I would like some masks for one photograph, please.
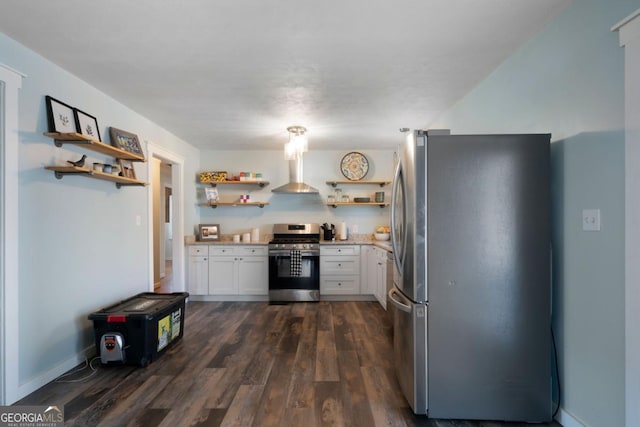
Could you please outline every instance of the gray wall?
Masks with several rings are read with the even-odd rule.
[[[624,108],[624,52],[618,45],[617,34],[610,31],[612,26],[640,6],[638,0],[583,0],[574,2],[541,33],[520,49],[485,80],[429,127],[450,128],[453,133],[489,132],[552,132],[552,166],[554,277],[554,310],[553,323],[558,345],[562,391],[561,423],[572,425],[576,421],[589,426],[624,425]],[[581,211],[587,208],[601,208],[602,229],[599,233],[581,231]]]
[[[50,95],[97,117],[103,141],[108,141],[108,126],[114,126],[138,134],[141,141],[149,141],[187,159],[185,174],[194,175],[199,151],[152,122],[0,33],[0,62],[26,74],[20,93],[19,118],[19,283],[7,284],[18,288],[19,366],[9,367],[19,371],[20,393],[27,392],[58,375],[65,366],[74,366],[87,349],[93,349],[92,326],[86,315],[100,308],[139,292],[148,291],[150,255],[149,251],[147,189],[138,187],[118,189],[111,183],[79,177],[67,177],[57,181],[52,173],[42,168],[48,165],[64,165],[66,160],[79,158],[86,151],[66,144],[63,148],[55,147],[52,139],[42,136],[47,129],[44,95]],[[196,208],[185,209],[185,223],[196,223]],[[96,153],[88,152],[88,162],[113,160]],[[147,180],[145,165],[135,164],[138,179]],[[188,206],[195,205],[195,197],[190,190],[186,195]],[[138,216],[142,219],[140,225],[135,224]]]

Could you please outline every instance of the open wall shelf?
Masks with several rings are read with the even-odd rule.
[[[124,186],[147,186],[148,183],[117,175],[102,172],[82,167],[70,166],[46,166],[46,170],[54,171],[56,179],[61,179],[67,175],[78,175],[106,181],[114,182],[117,188]]]
[[[54,139],[54,143],[56,147],[61,147],[65,144],[73,144],[92,151],[119,159],[138,162],[147,162],[144,156],[129,152],[78,133],[69,133],[45,132],[44,135]],[[118,189],[124,186],[146,186],[150,184],[135,179],[77,166],[48,166],[44,169],[53,171],[57,179],[61,179],[67,175],[78,175],[90,178],[107,181],[115,183]]]
[[[248,202],[244,203],[240,202],[217,202],[213,203],[203,203],[199,205],[202,206],[206,206],[210,207],[215,208],[219,206],[227,206],[236,207],[249,206],[253,206],[261,208],[262,208],[269,203],[265,202]]]
[[[146,162],[145,156],[138,155],[104,143],[78,133],[69,133],[47,132],[43,135],[54,139],[54,144],[58,147],[62,147],[63,144],[71,144],[80,145],[87,149],[119,159],[141,162]]]
[[[337,180],[335,181],[326,181],[326,184],[330,185],[335,188],[339,185],[355,184],[368,185],[378,185],[382,187],[386,185],[391,184],[391,181],[359,181],[341,180]]]

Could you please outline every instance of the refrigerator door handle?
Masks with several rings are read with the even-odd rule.
[[[388,300],[392,305],[400,310],[405,312],[407,313],[411,313],[411,306],[405,304],[401,301],[397,300],[395,296],[402,298],[395,289],[396,288],[391,288],[388,293]]]
[[[395,217],[396,215],[396,199],[399,185],[400,185],[399,179],[401,172],[401,167],[402,163],[399,158],[394,175],[392,187],[390,220],[392,252],[395,254],[394,261],[397,271],[402,272],[401,258],[403,255],[398,247],[397,236],[395,235],[396,225]]]

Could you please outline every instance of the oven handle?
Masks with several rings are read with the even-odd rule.
[[[268,252],[268,256],[283,256],[288,257],[292,253],[288,250],[278,250],[276,251],[270,251]],[[312,257],[319,256],[319,251],[300,251],[301,257]]]

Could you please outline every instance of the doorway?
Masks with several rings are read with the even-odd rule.
[[[150,280],[149,289],[154,292],[165,293],[184,291],[184,234],[182,225],[183,203],[183,158],[153,145],[149,142],[148,147],[149,154],[148,173],[151,184],[149,192],[150,260]]]

